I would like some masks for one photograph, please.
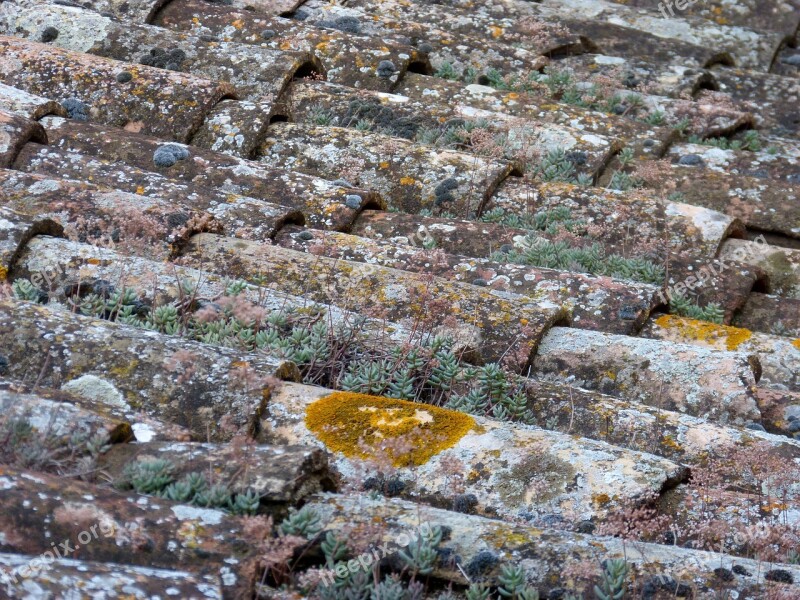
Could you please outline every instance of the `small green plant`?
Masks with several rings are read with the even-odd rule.
[[[491,591],[489,587],[485,584],[481,583],[474,583],[470,585],[465,594],[467,600],[489,600]]]
[[[485,222],[501,224],[510,227],[535,231],[543,231],[551,234],[555,234],[563,230],[576,233],[585,225],[583,221],[572,218],[572,214],[569,208],[561,206],[552,209],[538,211],[534,213],[510,213],[500,206],[482,214],[480,219]]]
[[[670,298],[669,304],[671,313],[681,316],[689,318],[711,322],[722,325],[725,313],[723,308],[718,304],[714,303],[710,303],[703,307],[681,294],[673,294]]]
[[[634,158],[634,150],[630,147],[626,147],[619,153],[618,158],[620,164],[624,167],[626,167],[633,162]]]
[[[292,511],[282,522],[279,527],[280,531],[285,535],[293,535],[310,539],[317,535],[322,529],[320,517],[317,511],[309,507],[304,507],[297,511]]]
[[[644,119],[645,123],[655,126],[659,126],[663,124],[665,120],[665,113],[659,110],[655,110],[648,114]]]
[[[174,481],[174,464],[167,460],[161,459],[151,459],[147,460],[137,460],[133,461],[127,465],[123,472],[124,481],[130,485],[137,493],[146,494],[158,494]]]
[[[540,163],[535,169],[535,173],[537,177],[546,182],[553,182],[558,181],[568,183],[576,183],[576,172],[575,165],[567,156],[566,152],[561,148],[556,148],[547,151]]]
[[[628,575],[630,568],[625,559],[614,559],[612,560],[606,560],[603,565],[602,579],[599,585],[594,585],[594,593],[597,600],[621,600],[624,596],[626,590],[625,581]]]
[[[427,528],[420,529],[418,536],[410,542],[406,548],[398,553],[400,558],[414,574],[428,575],[432,572],[438,561],[439,555],[437,548],[441,541],[442,537],[442,529],[438,526]]]
[[[538,600],[539,596],[538,591],[527,585],[525,573],[524,569],[518,565],[503,565],[498,580],[498,591],[502,597],[514,600]]]
[[[445,61],[441,65],[437,71],[435,72],[435,76],[448,80],[456,81],[460,79],[460,76],[451,63]]]
[[[666,273],[663,267],[643,258],[625,258],[619,255],[605,255],[602,246],[595,244],[584,248],[571,246],[565,242],[555,242],[530,234],[523,242],[524,247],[511,249],[507,251],[493,253],[489,258],[499,262],[508,262],[561,270],[571,270],[609,276],[647,283],[662,284]]]
[[[321,543],[321,548],[326,560],[326,564],[328,568],[334,568],[336,562],[343,560],[348,556],[348,548],[345,540],[341,539],[332,531],[327,531],[324,539]]]
[[[672,202],[681,203],[686,203],[686,196],[681,192],[673,192],[668,195],[667,199]]]
[[[33,302],[39,302],[42,297],[42,292],[28,280],[20,278],[22,279],[16,279],[12,284],[12,292],[15,298],[26,301]]]
[[[331,111],[319,105],[316,105],[310,108],[308,117],[309,121],[315,125],[324,126],[328,126],[332,124],[334,120],[334,116]]]
[[[673,126],[673,130],[678,133],[681,138],[685,137],[691,123],[690,118],[684,117]]]
[[[259,509],[260,503],[260,499],[257,493],[251,490],[245,490],[247,491],[235,495],[232,500],[229,500],[230,509],[234,514],[243,515],[255,515]]]
[[[643,181],[623,171],[615,171],[610,180],[607,187],[610,189],[620,191],[628,191],[635,188],[641,187],[643,185]]]
[[[741,139],[733,139],[725,137],[715,137],[703,139],[696,135],[690,136],[688,140],[690,143],[710,146],[724,150],[731,150],[735,151],[742,150],[754,152],[758,152],[762,150],[763,146],[758,131],[754,130],[748,130],[743,134]]]

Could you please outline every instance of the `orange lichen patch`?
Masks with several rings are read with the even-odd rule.
[[[307,407],[305,422],[307,428],[332,451],[341,453],[348,457],[373,458],[381,451],[380,446],[390,446],[392,440],[409,442],[411,449],[397,454],[383,450],[396,466],[421,465],[440,452],[454,445],[476,425],[474,419],[466,414],[429,405],[400,400],[347,392],[335,392],[318,400]]]
[[[7,277],[8,273],[8,269],[4,266],[0,264],[0,281],[4,281]]]
[[[496,39],[502,36],[504,31],[502,27],[496,26],[491,26],[490,28],[491,34],[494,39]]]
[[[663,328],[676,330],[683,337],[715,346],[723,344],[727,350],[732,351],[738,349],[740,345],[752,337],[751,330],[717,324],[669,315],[665,315],[655,321],[657,325]]]
[[[597,505],[603,506],[612,501],[608,494],[602,493],[600,494],[596,494],[593,496],[593,500]]]
[[[800,338],[796,339],[795,339],[791,342],[793,346],[794,346],[800,350]],[[2,278],[1,276],[0,278]]]
[[[416,183],[416,180],[411,177],[405,176],[400,179],[400,184],[403,185],[412,185]]]

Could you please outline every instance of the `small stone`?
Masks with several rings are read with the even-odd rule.
[[[485,279],[481,278],[477,278],[472,281],[472,285],[484,287],[488,286],[488,282]]]
[[[200,40],[204,42],[209,43],[218,41],[218,38],[212,35],[206,34],[201,34],[199,37]]]
[[[704,165],[704,161],[699,155],[695,154],[686,154],[688,155],[681,156],[678,162],[679,165],[690,166],[700,166]]]
[[[186,53],[182,49],[178,48],[173,48],[169,51],[169,55],[172,60],[178,63],[183,62],[186,58]]]
[[[337,179],[332,182],[332,183],[341,187],[352,188],[356,187],[355,186],[346,180],[342,179]]]
[[[346,33],[357,35],[361,32],[361,25],[358,18],[351,16],[340,16],[332,24],[334,28]]]
[[[59,35],[59,30],[52,26],[47,26],[42,32],[40,38],[41,43],[48,43],[54,41]]]
[[[477,553],[469,563],[465,566],[465,571],[469,577],[475,579],[483,575],[489,571],[499,562],[499,558],[492,552],[484,550]]]
[[[544,515],[541,519],[542,523],[547,527],[554,528],[560,528],[560,526],[563,526],[564,518],[559,515],[555,514]]]
[[[313,239],[314,238],[313,234],[309,231],[303,231],[298,234],[298,239],[302,240],[303,241],[309,241]]]
[[[622,320],[635,320],[639,313],[639,308],[634,305],[626,304],[621,306],[618,312],[618,317]]]
[[[595,530],[596,526],[592,521],[588,520],[583,520],[578,523],[575,528],[576,532],[586,534],[592,534]]]
[[[185,213],[178,212],[174,212],[167,215],[166,220],[168,226],[172,229],[177,229],[182,227],[186,225],[189,220],[189,216]]]
[[[626,107],[618,104],[614,106],[612,112],[617,115],[622,115],[626,112]]]
[[[189,156],[189,151],[185,148],[177,144],[166,144],[158,147],[154,152],[153,159],[154,164],[159,167],[170,167],[180,160],[183,160]]]
[[[176,62],[168,62],[165,66],[166,69],[173,71],[180,71],[180,64]]]
[[[293,18],[300,21],[303,21],[307,19],[309,15],[306,11],[302,9],[297,9],[293,15]]]
[[[397,70],[393,62],[389,60],[382,60],[378,65],[376,72],[379,77],[384,78],[388,78],[392,76]]]
[[[434,192],[437,197],[446,195],[447,194],[458,188],[458,181],[454,178],[451,177],[444,180],[440,183],[436,187]]]
[[[764,427],[760,423],[753,422],[749,423],[745,426],[745,427],[750,430],[759,431],[765,432],[766,431]]]
[[[623,83],[626,87],[631,89],[637,87],[641,81],[632,73],[628,73],[623,79]]]
[[[572,151],[565,154],[566,159],[576,165],[584,165],[588,160],[588,153],[584,151]]]
[[[746,568],[740,565],[736,565],[732,567],[733,574],[734,573],[743,576],[750,576],[751,574]]]
[[[460,513],[471,514],[478,504],[478,500],[475,494],[457,494],[453,500],[453,510]]]
[[[266,39],[267,40],[273,38],[276,34],[277,33],[273,30],[269,29],[265,29],[260,32],[260,35],[262,39]]]
[[[345,200],[345,205],[349,208],[354,210],[358,210],[362,204],[362,200],[361,196],[354,194],[347,194]]]
[[[659,597],[659,592],[664,591],[668,592],[672,598],[672,596],[680,598],[687,597],[691,597],[692,591],[686,584],[680,583],[672,577],[661,575],[650,577],[645,583],[642,588],[642,598],[648,599]]]
[[[504,244],[500,247],[499,251],[504,254],[510,253],[510,252],[514,251],[514,246],[511,244]]]
[[[424,42],[417,46],[417,50],[421,53],[425,54],[429,54],[434,51],[434,48],[430,43]]]
[[[782,583],[791,584],[795,582],[792,575],[790,572],[783,569],[773,569],[765,574],[764,578],[767,580]]]
[[[76,98],[69,98],[62,101],[61,102],[62,107],[67,111],[68,117],[77,121],[87,121],[88,119],[89,107],[83,102]]]
[[[116,75],[116,81],[119,83],[126,83],[132,80],[133,76],[132,75],[129,71],[122,71]]]
[[[796,184],[800,184],[800,173],[794,173],[796,174],[791,174],[786,177],[786,178],[789,183]]]
[[[797,67],[800,67],[800,54],[795,54],[790,56],[781,58],[782,63]]]
[[[795,433],[800,432],[800,420],[796,420],[792,421],[789,421],[787,426],[787,430],[792,433]]]

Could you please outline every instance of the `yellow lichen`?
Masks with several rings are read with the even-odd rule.
[[[4,281],[7,277],[8,271],[6,267],[2,265],[0,265],[0,281]]]
[[[714,324],[708,322],[668,315],[664,315],[656,320],[656,324],[663,328],[677,330],[680,336],[716,347],[723,345],[729,351],[736,350],[742,344],[751,338],[752,332],[746,329]]]
[[[794,346],[800,350],[800,338],[796,339],[795,339],[791,342],[793,346]],[[0,275],[2,275],[2,271],[0,271]],[[1,280],[3,278],[1,277],[0,277]]]
[[[677,452],[684,452],[684,448],[670,435],[665,435],[662,439],[662,444],[664,447]]]
[[[602,506],[608,504],[611,500],[610,495],[603,493],[593,495],[593,501],[598,505]]]
[[[429,405],[400,400],[347,392],[335,392],[316,401],[307,407],[305,421],[306,427],[332,451],[341,453],[348,457],[373,458],[380,453],[389,455],[395,466],[421,465],[440,452],[454,445],[476,425],[474,419],[466,414]],[[391,441],[402,439],[410,443],[413,449],[395,454],[391,449]]]

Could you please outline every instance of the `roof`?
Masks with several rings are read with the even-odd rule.
[[[129,0],[73,1],[20,0],[0,3],[0,434],[0,579],[12,598],[34,585],[57,596],[115,578],[107,593],[196,597],[326,597],[325,572],[341,557],[331,545],[348,540],[353,555],[391,548],[374,573],[393,574],[410,590],[424,573],[427,597],[463,597],[471,584],[509,585],[510,568],[545,597],[588,594],[617,568],[630,591],[648,597],[667,588],[679,596],[796,597],[800,451],[800,3],[746,2],[387,0]],[[30,563],[61,538],[82,546],[80,554],[55,556],[47,570]],[[399,554],[398,536],[413,536],[423,521],[437,530]],[[769,532],[769,545],[747,537],[757,528]],[[353,575],[339,586],[377,586]]]

